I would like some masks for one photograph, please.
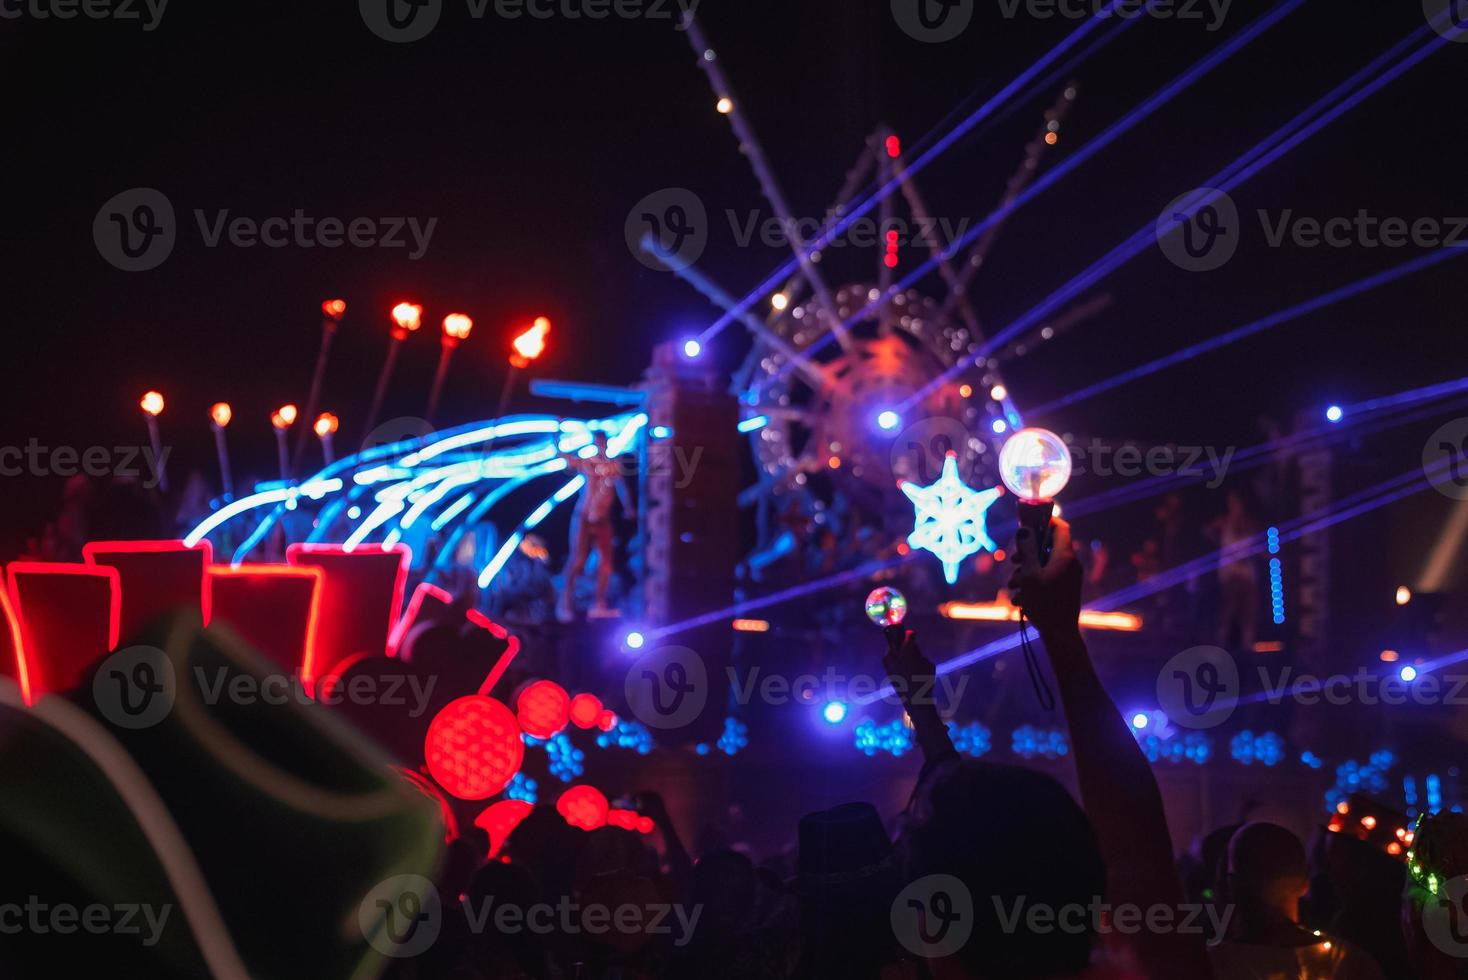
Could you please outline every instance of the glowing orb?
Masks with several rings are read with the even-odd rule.
[[[608,812],[607,825],[643,834],[650,834],[653,830],[655,825],[651,818],[639,814],[635,811],[622,809],[612,809]]]
[[[579,728],[588,729],[595,727],[603,709],[603,705],[599,698],[592,694],[582,693],[571,698],[569,714],[570,721]]]
[[[571,698],[560,685],[548,680],[538,680],[526,687],[517,698],[516,705],[519,724],[526,734],[539,739],[547,739],[564,729],[570,721]]]
[[[610,807],[606,796],[594,787],[587,785],[578,785],[567,789],[556,802],[556,809],[570,825],[589,831],[606,825]]]
[[[523,800],[511,799],[497,802],[486,809],[475,818],[474,823],[488,834],[490,839],[489,857],[494,857],[499,853],[508,837],[518,824],[534,810],[533,804]]]
[[[1005,443],[1000,454],[999,467],[1001,478],[1005,485],[1023,500],[1034,501],[1052,500],[1066,485],[1071,475],[1072,464],[1069,449],[1061,438],[1048,430],[1037,428],[1025,428],[1014,433]]]
[[[618,720],[616,714],[612,711],[608,709],[603,709],[598,716],[596,723],[596,727],[600,730],[606,732],[611,731],[616,725]]]
[[[942,473],[938,481],[924,488],[904,481],[899,487],[915,506],[915,526],[907,541],[909,547],[929,550],[942,562],[946,580],[951,584],[956,582],[960,563],[968,556],[982,549],[992,551],[997,547],[986,531],[986,513],[1002,492],[997,488],[977,491],[963,483],[958,475],[956,457],[950,452],[945,459]]]
[[[899,590],[889,587],[879,587],[871,591],[865,601],[865,610],[868,617],[875,624],[883,627],[900,624],[904,620],[908,610],[908,603],[905,597]]]
[[[524,752],[520,729],[513,714],[500,702],[485,696],[469,695],[452,701],[438,713],[430,724],[425,741],[425,761],[430,774],[448,792],[459,799],[472,800],[484,799],[501,791],[520,768]]]
[[[847,705],[839,701],[831,701],[824,705],[822,711],[822,717],[828,724],[839,725],[846,718],[848,711]]]

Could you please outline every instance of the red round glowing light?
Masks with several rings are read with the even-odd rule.
[[[232,408],[228,402],[218,402],[213,405],[210,410],[210,416],[212,421],[215,426],[221,429],[227,427],[232,418]]]
[[[142,410],[147,414],[155,417],[161,414],[165,406],[164,396],[156,390],[150,390],[143,395],[139,403]]]
[[[423,309],[421,305],[404,302],[394,306],[391,312],[393,321],[400,330],[407,332],[417,331],[421,327]]]
[[[534,808],[532,804],[523,800],[512,799],[500,801],[488,807],[474,819],[474,823],[488,834],[490,839],[489,857],[493,857],[497,855],[516,826],[530,814]]]
[[[445,337],[461,341],[468,338],[472,330],[473,322],[468,315],[457,313],[452,313],[445,317],[442,323],[442,329]]]
[[[564,688],[552,681],[539,679],[522,690],[516,702],[517,714],[520,726],[525,732],[535,738],[546,739],[563,730],[569,724],[571,700]]]
[[[582,693],[571,698],[569,720],[579,728],[588,729],[595,727],[603,709],[603,705],[599,698],[592,694]]]
[[[282,406],[271,415],[272,424],[275,428],[283,430],[293,425],[297,419],[299,412],[298,408],[293,404],[287,404]]]
[[[481,695],[470,695],[452,701],[437,714],[430,725],[425,741],[425,760],[430,774],[450,795],[467,800],[484,799],[501,791],[519,769],[523,760],[524,747],[519,726],[509,709],[496,700]]]
[[[885,141],[885,147],[889,157],[894,158],[898,157],[901,152],[901,143],[899,138],[895,135],[888,135]]]
[[[556,809],[571,826],[590,831],[606,825],[610,808],[606,796],[594,787],[587,785],[578,785],[567,789],[556,802]]]
[[[335,322],[340,322],[346,311],[346,302],[340,298],[327,300],[322,303],[322,311],[324,316]]]
[[[608,709],[603,709],[599,714],[596,723],[597,728],[604,732],[612,730],[616,725],[618,720],[616,714]]]
[[[322,413],[315,422],[313,427],[316,434],[320,437],[324,438],[337,432],[339,428],[339,420],[337,416],[331,413]]]

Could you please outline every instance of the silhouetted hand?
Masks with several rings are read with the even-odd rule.
[[[1044,566],[1040,566],[1038,542],[1033,532],[1023,526],[1017,531],[1015,561],[1018,566],[1009,583],[1011,599],[1026,615],[1041,634],[1077,631],[1081,601],[1082,569],[1076,557],[1069,524],[1057,518],[1052,521],[1053,544],[1051,553]]]
[[[916,689],[928,689],[936,675],[936,667],[923,653],[918,645],[914,631],[897,626],[887,628],[888,652],[883,658],[884,669],[905,700]]]

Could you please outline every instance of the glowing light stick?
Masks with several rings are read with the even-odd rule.
[[[462,341],[468,338],[473,326],[473,321],[469,316],[459,313],[452,313],[445,317],[442,323],[441,352],[436,372],[430,391],[424,418],[432,422],[436,413],[442,389],[453,352]]]
[[[158,488],[160,492],[167,493],[168,487],[162,452],[161,437],[157,419],[164,409],[165,403],[163,395],[157,391],[151,390],[144,394],[139,403],[145,417],[155,462],[158,468]]]
[[[317,417],[313,425],[313,430],[320,440],[325,464],[329,466],[335,461],[333,440],[334,434],[339,430],[339,418],[332,413],[326,412]]]
[[[1020,524],[1035,534],[1040,546],[1040,559],[1042,563],[1048,558],[1051,546],[1051,522],[1054,512],[1054,499],[1068,483],[1072,468],[1069,447],[1055,433],[1040,428],[1023,428],[1012,434],[1002,447],[999,462],[1000,477],[1005,486],[1019,498],[1018,513]]]
[[[275,433],[282,481],[290,482],[290,466],[287,431],[295,422],[299,413],[297,407],[293,404],[287,404],[282,406],[272,414],[271,420]]]
[[[321,305],[321,320],[322,336],[304,412],[305,418],[311,418],[316,414],[331,346],[338,326],[345,314],[347,307],[346,300],[335,298],[324,301]],[[299,467],[307,438],[304,428],[298,436],[292,463]]]
[[[217,402],[210,409],[211,427],[213,431],[224,498],[228,501],[234,499],[234,489],[225,431],[232,418],[232,408],[227,402]]]
[[[388,351],[375,388],[373,399],[364,429],[366,433],[371,433],[379,418],[384,398],[395,364],[400,346],[409,334],[418,330],[422,323],[422,306],[414,303],[402,302],[394,306],[390,314],[393,322]]]

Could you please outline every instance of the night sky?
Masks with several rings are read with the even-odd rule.
[[[435,31],[416,43],[390,44],[371,33],[355,4],[179,2],[149,32],[137,21],[0,19],[4,128],[5,383],[0,386],[0,445],[135,445],[144,436],[137,396],[156,387],[170,399],[162,423],[177,466],[214,470],[205,412],[215,399],[233,402],[240,471],[270,468],[269,410],[305,396],[323,298],[340,295],[350,304],[323,404],[344,418],[343,445],[356,438],[386,341],[386,310],[402,298],[424,303],[428,326],[405,348],[386,415],[419,414],[438,351],[437,322],[450,310],[472,314],[477,332],[458,354],[440,415],[449,424],[492,415],[511,334],[542,313],[556,329],[541,375],[619,384],[636,381],[656,344],[702,328],[718,315],[691,288],[634,260],[622,238],[629,210],[642,197],[667,186],[694,190],[712,216],[709,245],[698,265],[740,296],[788,257],[777,248],[739,245],[726,215],[765,206],[685,36],[670,19],[506,19],[447,0]],[[1468,45],[1451,44],[1234,193],[1245,223],[1238,255],[1218,272],[1184,272],[1153,248],[1099,286],[1115,300],[1106,312],[1008,368],[1010,388],[1021,409],[1420,254],[1413,248],[1268,247],[1255,213],[1445,219],[1468,212],[1461,191],[1468,118],[1458,109]],[[955,41],[923,44],[901,31],[886,0],[705,0],[698,13],[799,214],[821,215],[868,132],[886,122],[911,146],[956,110],[971,110],[1073,29],[1077,21],[1004,17],[999,0],[977,0],[972,25]],[[1419,4],[1313,0],[1014,217],[972,291],[989,327],[1003,326],[1387,46],[1424,24]],[[1465,374],[1468,346],[1459,291],[1465,269],[1457,260],[1041,421],[1087,435],[1249,446],[1261,440],[1255,419],[1359,400]],[[1081,94],[1047,166],[1061,160],[1267,8],[1237,0],[1217,32],[1198,20],[1143,21],[1076,72]],[[951,150],[918,179],[933,210],[955,222],[987,215],[1056,93],[1050,90]],[[406,248],[207,247],[193,212],[261,220],[302,209],[308,217],[438,219],[425,255],[412,261]],[[93,242],[93,218],[107,199],[132,187],[155,187],[171,201],[180,227],[173,254],[153,271],[124,273],[106,262]],[[7,543],[51,516],[62,481],[25,476],[0,482],[21,516],[4,522]],[[1410,465],[1430,428],[1401,431],[1402,455],[1381,461],[1383,477]],[[877,256],[833,258],[833,280],[875,276]],[[746,341],[731,329],[712,351],[726,368],[738,366]]]

